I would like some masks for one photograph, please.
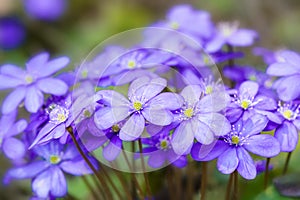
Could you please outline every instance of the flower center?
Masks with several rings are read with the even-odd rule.
[[[31,75],[27,75],[25,78],[26,83],[31,84],[33,81],[33,77]]]
[[[178,23],[174,21],[170,23],[170,27],[175,30],[179,29],[179,25],[180,27],[179,23]]]
[[[111,127],[113,128],[111,128],[114,133],[118,133],[120,130],[120,128],[118,124],[116,124]]]
[[[188,109],[184,110],[184,115],[189,118],[190,118],[194,115],[194,111],[193,108],[186,108]]]
[[[231,143],[236,145],[239,144],[239,137],[235,135],[231,137]]]
[[[85,110],[84,113],[83,113],[85,118],[90,118],[91,116],[91,112],[89,110]]]
[[[133,108],[138,111],[140,111],[142,108],[142,103],[138,101],[135,101],[133,104]]]
[[[59,156],[55,155],[51,155],[49,160],[51,164],[54,164],[52,165],[57,164],[61,161],[61,158]]]
[[[161,150],[162,149],[167,149],[169,144],[168,145],[168,141],[164,140],[163,139],[160,143]]]
[[[247,100],[242,100],[240,104],[241,107],[246,110],[247,109],[248,109],[251,104],[251,101]]]
[[[288,109],[289,110],[285,110],[283,113],[283,115],[286,119],[290,120],[291,119],[293,115],[293,111],[292,111]]]
[[[209,85],[209,87],[208,85],[205,89],[205,94],[212,94],[213,92],[213,87]]]
[[[134,60],[130,60],[128,63],[128,67],[131,69],[135,67],[136,67],[136,62]]]
[[[60,106],[56,106],[50,113],[49,115],[50,121],[51,122],[55,124],[59,124],[65,122],[69,116],[69,111],[65,108]]]
[[[88,74],[88,70],[84,69],[86,70],[84,70],[81,72],[82,78],[87,78]]]

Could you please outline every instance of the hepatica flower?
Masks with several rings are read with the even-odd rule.
[[[22,141],[13,137],[19,134],[25,130],[27,126],[27,124],[26,120],[22,119],[18,120],[20,121],[15,122],[17,112],[15,112],[5,115],[3,115],[0,120],[0,148],[7,157],[11,159],[19,159],[23,157],[25,153],[25,146]]]
[[[299,102],[293,101],[294,102],[284,103],[280,102],[278,106],[278,113],[282,121],[280,126],[277,127],[274,134],[275,138],[277,138],[281,146],[281,151],[287,152],[291,152],[292,151],[296,148],[298,141],[298,131],[300,131],[300,106]]]
[[[231,96],[233,96],[231,104],[228,107],[226,113],[226,117],[233,123],[240,119],[242,116],[245,120],[250,116],[256,113],[266,115],[268,119],[275,122],[279,122],[278,117],[271,111],[275,111],[277,107],[277,104],[275,100],[269,97],[259,94],[258,93],[259,87],[258,83],[251,81],[244,81],[240,86],[238,90]]]
[[[143,156],[149,156],[148,161],[148,165],[153,168],[157,168],[165,166],[163,165],[169,163],[170,163],[175,166],[180,168],[186,166],[188,162],[186,155],[177,155],[174,151],[171,143],[170,126],[168,126],[164,128],[158,133],[150,138],[146,138],[142,140],[142,141],[145,146],[143,150]],[[171,125],[171,129],[173,128]]]
[[[175,152],[179,155],[185,154],[191,147],[195,139],[203,144],[209,144],[213,142],[215,137],[221,136],[228,133],[230,130],[230,124],[226,118],[222,114],[218,113],[223,110],[227,106],[228,100],[226,93],[218,92],[207,95],[202,98],[201,97],[205,92],[203,88],[198,85],[189,85],[184,88],[181,93],[183,100],[182,106],[177,113],[177,119],[180,123],[178,127],[175,130],[171,142]]]
[[[218,25],[217,31],[215,35],[206,45],[205,49],[209,52],[215,52],[221,49],[223,45],[227,44],[233,46],[249,46],[253,44],[254,40],[258,37],[257,33],[253,30],[245,29],[239,29],[238,27],[238,23],[236,22],[231,23],[227,22],[223,22]]]
[[[60,97],[54,98],[55,100],[50,104],[49,105],[46,111],[48,114],[48,121],[40,130],[32,143],[29,148],[31,148],[38,144],[41,144],[46,143],[53,139],[60,139],[61,143],[66,143],[68,135],[69,135],[66,129],[68,127],[72,124],[73,120],[74,120],[71,114],[71,110],[72,100],[70,95],[66,96],[68,97]]]
[[[5,178],[5,183],[10,182],[11,179],[32,179],[32,189],[35,195],[40,198],[59,197],[64,197],[67,193],[67,184],[64,172],[73,175],[78,176],[93,173],[82,158],[73,144],[67,145],[62,145],[57,141],[53,141],[46,145],[38,146],[33,149],[34,153],[39,156],[40,159],[33,161],[26,165],[22,166],[14,167],[8,171]]]
[[[167,86],[166,79],[158,78],[151,79],[147,77],[141,77],[132,82],[128,90],[128,99],[118,92],[107,90],[99,91],[98,94],[104,97],[98,102],[107,106],[95,112],[95,122],[100,129],[106,129],[127,118],[127,120],[121,129],[119,135],[121,140],[126,141],[132,141],[138,138],[142,133],[144,129],[146,120],[150,123],[157,125],[164,126],[170,124],[173,120],[173,115],[170,110],[175,110],[179,108],[180,104],[176,95],[172,93],[164,93],[158,94]]]
[[[280,99],[284,101],[290,101],[300,97],[300,88],[298,84],[294,84],[300,82],[300,55],[292,51],[289,51],[285,50],[287,51],[282,51],[278,53],[280,57],[279,61],[274,63],[269,66],[267,70],[267,74],[274,76],[281,77],[278,81],[274,83],[274,87],[277,91],[277,93]]]
[[[241,119],[237,123],[233,124],[230,132],[222,137],[215,143],[213,143],[212,149],[207,147],[201,147],[204,146],[198,143],[194,145],[191,154],[195,160],[206,161],[212,160],[218,158],[217,162],[217,166],[218,170],[224,174],[228,174],[233,173],[236,169],[240,175],[246,179],[253,179],[256,177],[257,171],[255,164],[248,151],[254,154],[264,157],[274,157],[280,153],[280,145],[278,141],[272,136],[267,134],[259,134],[266,126],[269,120],[264,116],[257,114],[246,120],[245,121]],[[210,149],[210,151],[206,151],[205,149]]]
[[[3,90],[4,89],[15,88],[4,100],[2,107],[2,112],[5,114],[9,113],[16,109],[19,104],[24,100],[25,107],[29,112],[33,113],[37,112],[42,105],[44,101],[44,97],[43,93],[56,95],[58,96],[63,95],[68,91],[68,86],[62,81],[58,79],[50,77],[55,73],[66,66],[69,62],[69,59],[66,57],[62,57],[49,61],[49,53],[42,53],[29,60],[26,64],[26,71],[17,66],[9,64],[3,65],[0,69],[0,89]]]

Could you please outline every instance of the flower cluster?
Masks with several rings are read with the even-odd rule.
[[[152,24],[151,28],[143,30],[143,41],[131,47],[107,46],[92,59],[88,60],[72,72],[56,73],[68,65],[70,58],[64,57],[49,60],[49,54],[43,53],[36,55],[25,64],[26,70],[21,67],[6,63],[0,67],[0,90],[13,89],[4,99],[2,105],[2,117],[0,121],[0,149],[14,164],[3,179],[7,184],[13,179],[32,179],[33,195],[39,198],[64,197],[67,193],[67,185],[64,173],[77,176],[92,173],[93,169],[79,154],[78,149],[88,155],[99,150],[107,163],[115,163],[122,156],[121,152],[128,151],[130,144],[139,144],[140,148],[135,150],[132,158],[146,160],[148,169],[155,169],[171,164],[179,168],[186,167],[190,155],[193,160],[204,162],[217,159],[217,169],[224,174],[232,174],[235,170],[246,179],[254,179],[258,171],[250,152],[266,159],[276,156],[281,152],[289,152],[294,151],[298,142],[298,133],[300,129],[300,88],[297,84],[300,80],[300,55],[295,52],[286,50],[273,52],[260,48],[253,48],[253,54],[265,57],[266,70],[259,70],[250,66],[239,66],[232,61],[245,57],[240,48],[250,48],[258,38],[258,34],[253,30],[240,28],[237,22],[213,23],[208,12],[195,9],[188,5],[177,5],[170,10],[165,19]],[[216,63],[222,74],[230,80],[224,85],[218,74]],[[28,119],[17,119],[17,113],[28,113]],[[98,164],[90,157],[94,168],[98,169]],[[272,130],[272,134],[263,132]]]

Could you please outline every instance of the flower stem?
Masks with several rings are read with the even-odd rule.
[[[95,200],[102,199],[105,197],[99,195],[94,189],[87,179],[86,176],[83,176],[81,177],[83,181],[92,194],[92,195]],[[103,195],[102,193],[101,195]]]
[[[205,200],[206,198],[206,192],[207,176],[207,162],[203,162],[201,163],[202,165],[201,182],[201,189],[200,187],[201,195],[201,200]]]
[[[151,189],[147,173],[145,171],[145,164],[143,154],[142,143],[140,138],[138,141],[140,153],[141,155],[141,161],[143,173],[146,185],[146,189],[150,200],[151,199],[152,199]]]
[[[229,177],[228,183],[227,186],[225,199],[228,200],[230,200],[231,192],[232,185],[233,179],[233,174],[231,173]]]
[[[77,149],[84,160],[96,176],[98,180],[101,184],[104,189],[107,193],[104,193],[107,195],[108,199],[112,199],[113,198],[111,193],[107,185],[104,181],[104,180],[98,172],[97,170],[87,157],[81,148],[75,137],[73,130],[74,129],[70,126],[65,129],[69,132],[69,133]]]
[[[269,171],[269,166],[271,158],[267,158],[266,163],[265,170],[264,185],[264,189],[265,191],[268,185]]]
[[[288,169],[289,162],[291,157],[292,152],[288,152],[288,153],[285,163],[284,168],[282,174],[283,175],[285,175]]]
[[[238,191],[239,193],[238,188],[238,173],[236,169],[233,174],[234,178],[234,187],[233,200],[238,200]]]

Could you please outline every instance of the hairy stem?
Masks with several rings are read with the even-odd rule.
[[[226,194],[225,198],[226,200],[230,200],[231,192],[232,185],[233,179],[233,174],[231,173],[229,177],[229,179],[227,185]]]
[[[233,200],[238,200],[238,192],[239,194],[238,187],[238,173],[236,169],[233,174],[234,178],[234,187]]]
[[[151,200],[152,198],[151,189],[147,173],[145,171],[145,164],[143,154],[142,143],[140,138],[138,141],[140,153],[141,154],[140,158],[141,156],[141,161],[143,173],[145,181],[147,193],[148,193],[148,196]]]

